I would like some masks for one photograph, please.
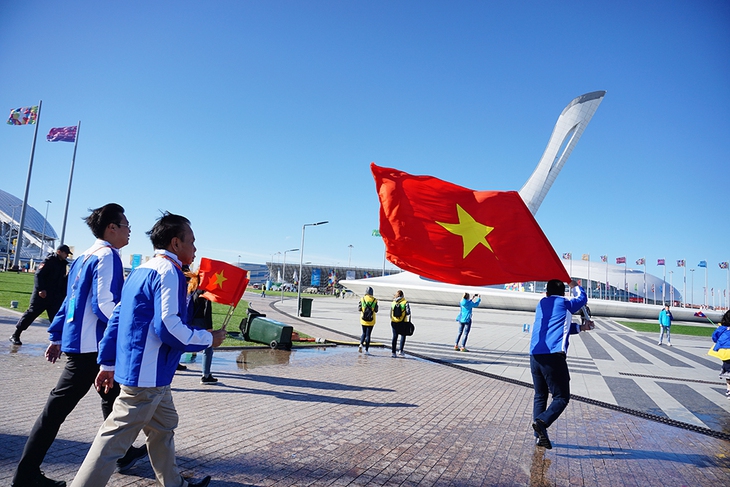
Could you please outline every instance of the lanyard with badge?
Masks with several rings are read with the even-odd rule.
[[[66,322],[73,322],[74,316],[76,296],[78,283],[80,279],[81,272],[87,260],[95,253],[100,250],[104,248],[112,248],[112,245],[106,244],[99,247],[85,256],[80,268],[76,275],[76,277],[72,286],[72,291],[71,296],[69,299],[67,310],[67,317]]]

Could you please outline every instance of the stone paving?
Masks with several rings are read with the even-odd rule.
[[[211,474],[214,486],[387,485],[462,486],[633,485],[637,486],[730,485],[730,443],[724,440],[580,401],[571,401],[565,413],[550,430],[555,449],[535,448],[531,428],[532,391],[527,387],[414,357],[392,359],[389,350],[373,348],[370,355],[359,354],[354,347],[341,346],[289,351],[265,349],[215,352],[213,372],[222,382],[216,386],[199,384],[199,362],[188,364],[190,370],[176,374],[173,396],[181,419],[175,435],[178,461],[184,475],[196,478]],[[41,358],[46,345],[45,325],[39,322],[23,334],[24,345],[16,348],[4,340],[0,342],[0,385],[5,401],[0,418],[0,482],[8,486],[27,435],[63,365],[63,359],[53,366]],[[102,420],[98,397],[91,391],[64,423],[43,467],[49,478],[72,480]],[[280,312],[267,306],[272,302],[254,298],[254,307],[311,335],[341,340],[359,328],[334,317],[317,319],[317,308],[325,305],[315,300],[314,318],[303,322],[286,316],[286,299]],[[154,485],[153,472],[145,459],[126,475],[114,474],[109,486]],[[18,314],[0,309],[0,337],[9,336]],[[387,327],[380,325],[379,338]]]

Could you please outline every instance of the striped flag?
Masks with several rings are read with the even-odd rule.
[[[626,262],[626,257],[620,257],[616,258],[616,264],[625,264]]]
[[[35,124],[37,120],[38,112],[38,106],[32,106],[30,107],[26,107],[11,109],[10,115],[7,121],[7,124],[12,125],[20,125]]]
[[[665,266],[665,259],[658,259],[657,262],[657,266]]]
[[[75,125],[70,127],[52,128],[49,132],[47,136],[47,141],[52,142],[63,141],[70,142],[74,142],[76,138],[77,128]]]

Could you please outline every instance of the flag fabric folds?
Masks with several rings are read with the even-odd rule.
[[[416,273],[423,277],[451,284],[476,286],[557,279],[567,282],[570,278],[554,249],[517,192],[475,191],[429,176],[415,176],[396,169],[379,167],[373,163],[371,168],[380,202],[380,233],[384,241],[388,260],[402,269]]]
[[[590,259],[590,258],[589,254],[582,254],[582,260],[585,261],[589,261]]]
[[[677,260],[677,267],[685,267],[685,260]]]
[[[199,288],[206,292],[202,296],[211,301],[226,305],[237,306],[249,282],[248,275],[248,271],[224,262],[205,258],[202,257],[199,270],[200,280]]]
[[[602,262],[606,263],[608,258],[608,256],[607,255],[603,255],[600,257]]]
[[[74,142],[76,138],[77,126],[69,126],[71,127],[51,128],[47,136],[47,141],[52,142],[62,141],[69,142]]]
[[[707,266],[707,262],[704,260],[703,260],[698,263],[697,267],[704,268],[708,267]]]
[[[563,253],[562,256],[562,258],[568,260],[572,259],[572,254],[570,253]]]
[[[636,261],[636,265],[644,265],[645,263],[645,258],[641,258]]]
[[[620,257],[616,258],[616,264],[625,264],[626,262],[626,257]]]
[[[730,264],[729,262],[722,262],[720,263],[719,264],[719,268],[722,269],[728,269]]]
[[[10,115],[7,121],[7,124],[12,125],[20,125],[35,124],[37,120],[38,112],[38,106],[33,106],[29,107],[26,107],[11,109]]]
[[[657,262],[657,266],[664,266],[665,264],[665,259],[658,259]]]

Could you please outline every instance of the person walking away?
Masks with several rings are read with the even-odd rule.
[[[187,218],[165,212],[147,234],[155,250],[155,257],[135,269],[124,283],[121,299],[100,342],[99,362],[101,369],[95,380],[96,389],[105,390],[117,383],[121,386],[121,391],[109,416],[101,426],[71,486],[103,487],[107,483],[113,472],[116,459],[120,457],[141,431],[145,433],[151,463],[158,484],[166,487],[207,486],[211,480],[209,476],[197,483],[187,481],[181,476],[175,460],[174,431],[178,423],[178,415],[172,400],[171,383],[182,352],[200,351],[210,346],[219,346],[225,337],[225,329],[210,332],[193,328],[187,325],[187,284],[181,266],[191,264],[195,256],[195,237]]]
[[[400,334],[400,343],[398,355],[404,357],[404,347],[409,326],[411,312],[409,303],[405,300],[403,290],[399,290],[395,293],[393,302],[391,304],[391,309],[390,313],[392,332],[392,357],[396,358],[396,346]]]
[[[202,329],[211,332],[213,328],[212,317],[212,304],[207,298],[203,297],[204,291],[198,288],[200,281],[198,272],[188,272],[184,273],[188,281],[188,292],[189,296],[188,311],[190,318],[190,325],[197,329]],[[203,352],[203,358],[201,384],[215,384],[219,380],[211,375],[211,369],[213,354],[213,347],[207,347]]]
[[[48,255],[36,272],[34,278],[34,287],[29,306],[16,324],[16,328],[9,340],[13,345],[22,345],[20,338],[22,332],[26,330],[39,315],[46,311],[49,321],[53,321],[54,317],[59,310],[66,295],[68,257],[72,254],[69,247],[65,244],[58,247],[55,252]]]
[[[659,315],[660,335],[658,345],[662,345],[664,335],[666,334],[667,345],[671,347],[670,336],[670,330],[671,324],[673,317],[670,308],[669,304],[665,304]]]
[[[565,298],[565,283],[556,279],[547,283],[546,295],[537,305],[530,346],[530,365],[533,379],[534,393],[533,418],[532,428],[537,439],[536,445],[548,449],[552,448],[547,431],[565,409],[570,399],[570,380],[566,357],[569,344],[569,335],[592,329],[592,323],[581,324],[572,322],[572,314],[581,309],[587,302],[586,293],[575,280],[571,280],[570,284],[572,298]],[[552,394],[552,402],[547,406],[548,394]]]
[[[120,297],[124,276],[123,266],[118,249],[128,245],[131,227],[122,207],[114,202],[91,211],[85,221],[97,239],[90,248],[77,257],[70,268],[67,287],[67,295],[49,328],[50,344],[45,353],[46,359],[54,364],[63,351],[68,358],[56,386],[50,393],[45,407],[32,428],[13,477],[12,487],[37,486],[64,487],[66,482],[49,479],[41,472],[40,467],[62,424],[66,418],[90,389],[99,369],[97,364],[98,344],[114,308]],[[123,473],[130,469],[137,461],[146,455],[146,447],[130,447],[115,466]],[[113,403],[119,393],[119,387],[100,392],[102,412],[105,418],[111,413]]]
[[[712,339],[715,344],[709,353],[711,355],[721,359],[723,363],[719,378],[726,380],[726,396],[730,399],[730,311],[727,311],[723,316],[719,325],[713,333]]]
[[[376,320],[376,315],[378,311],[378,304],[377,300],[373,295],[373,291],[372,287],[368,287],[365,294],[358,304],[358,309],[360,313],[360,321],[362,328],[362,333],[358,350],[361,353],[365,347],[365,354],[369,354],[369,349],[372,331]]]
[[[471,300],[469,293],[465,293],[460,302],[460,312],[457,318],[459,325],[459,329],[456,338],[454,350],[457,351],[467,352],[466,344],[472,323],[472,309],[478,307],[481,301],[479,294],[475,294]]]

